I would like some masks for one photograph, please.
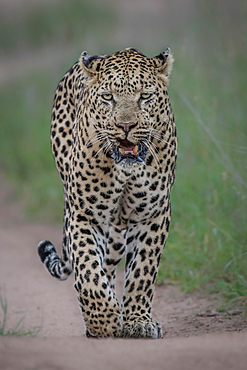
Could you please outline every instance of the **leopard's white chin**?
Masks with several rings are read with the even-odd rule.
[[[123,169],[129,169],[134,168],[141,167],[145,165],[145,163],[144,161],[140,161],[132,160],[132,158],[130,158],[126,157],[128,158],[123,158],[120,162],[116,163],[116,165],[120,170]]]

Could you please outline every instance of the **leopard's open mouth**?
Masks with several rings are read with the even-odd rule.
[[[123,155],[125,155],[130,154],[134,156],[138,156],[138,146],[126,139],[119,139],[119,151],[123,157]]]
[[[123,165],[133,165],[139,162],[143,163],[144,165],[147,149],[145,145],[143,145],[140,141],[138,144],[134,144],[134,143],[126,139],[118,139],[118,144],[120,145],[114,145],[112,149],[113,149],[112,157],[114,158],[116,163],[118,164],[118,163],[122,162]]]

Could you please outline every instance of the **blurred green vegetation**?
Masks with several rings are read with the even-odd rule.
[[[60,57],[36,68],[22,69],[19,75],[15,73],[0,85],[1,110],[0,161],[5,174],[16,186],[16,190],[26,204],[27,214],[30,218],[46,221],[62,221],[62,188],[51,153],[49,139],[51,106],[55,88],[61,77],[77,58],[82,50],[86,49],[91,53],[110,53],[127,46],[136,47],[149,56],[160,53],[168,43],[175,54],[175,64],[170,87],[170,97],[178,128],[179,148],[176,180],[172,194],[172,220],[170,232],[157,281],[178,280],[184,291],[199,289],[222,293],[231,301],[247,295],[247,222],[246,218],[247,186],[247,121],[247,76],[246,72],[247,50],[245,42],[247,34],[247,4],[243,1],[233,4],[229,1],[183,1],[176,0],[174,4],[186,4],[186,9],[172,7],[169,14],[161,13],[160,8],[154,9],[163,2],[154,0],[152,9],[147,9],[145,15],[138,7],[138,3],[127,1],[130,8],[119,8],[115,2],[89,2],[74,0],[69,2],[53,1],[49,4],[36,6],[20,15],[0,17],[0,53],[5,59],[16,54],[22,60],[24,52],[38,52],[42,61],[42,51],[48,47],[62,49],[65,57]],[[19,62],[17,57],[16,62],[17,71]]]
[[[109,28],[109,7],[105,7],[104,2],[97,1],[97,3],[84,1],[75,0],[65,1],[67,0],[53,1],[48,4],[41,1],[36,1],[34,5],[30,5],[23,2],[23,6],[27,10],[19,9],[23,16],[16,12],[10,13],[7,17],[4,12],[0,12],[0,43],[2,52],[11,52],[20,48],[29,48],[38,49],[44,45],[53,45],[58,44],[63,47],[69,43],[81,43],[88,29],[95,29],[99,32],[106,32]],[[113,15],[110,20],[114,20]]]

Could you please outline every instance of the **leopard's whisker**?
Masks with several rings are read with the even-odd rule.
[[[97,143],[98,142],[100,142],[107,138],[107,133],[97,133],[99,134],[95,134],[91,140],[90,138],[88,142],[87,143],[87,147],[88,147]]]
[[[164,131],[164,128],[161,128],[158,130],[153,127],[151,127],[151,130],[159,134],[163,133],[162,134],[162,135],[167,136],[171,135],[170,134],[170,132],[167,132],[167,129],[165,133]]]
[[[160,161],[156,152],[155,151],[155,150],[152,145],[151,143],[150,145],[150,150],[153,154],[156,159],[157,166],[160,167]]]
[[[107,135],[107,131],[102,131],[104,132],[96,132],[92,138],[92,139],[89,140],[93,141],[98,138],[102,137],[106,137]]]
[[[160,162],[158,157],[151,145],[153,144],[149,141],[150,142],[143,141],[144,145],[146,145],[146,146],[153,156],[158,167],[160,166]]]
[[[164,136],[168,138],[168,137],[172,134],[168,132],[166,133],[163,132],[162,129],[158,130],[152,127],[150,132],[151,136],[155,137],[158,140],[163,141],[169,143],[162,137]],[[154,132],[154,134],[151,133]]]
[[[107,136],[107,134],[105,133],[101,133],[97,134],[93,139],[92,137],[91,141],[94,141],[98,139],[103,137],[103,138]]]
[[[158,137],[158,136],[151,133],[150,132],[150,136],[151,136],[159,141],[166,143],[172,147],[176,149],[176,147],[172,144],[160,137]]]
[[[109,147],[109,143],[111,144],[109,140],[107,140],[97,152],[93,155],[93,159],[92,159],[91,163],[92,165],[98,155],[103,149],[107,149]]]

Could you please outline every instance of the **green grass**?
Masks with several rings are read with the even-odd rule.
[[[41,1],[32,6],[27,6],[23,5],[23,9],[19,9],[19,11],[13,11],[6,16],[4,12],[0,12],[0,41],[1,51],[5,53],[12,53],[13,49],[18,51],[31,48],[34,50],[51,45],[55,47],[79,43],[86,36],[90,39],[92,36],[92,44],[95,42],[92,30],[98,31],[98,33],[103,32],[106,37],[110,31],[109,25],[114,23],[114,18],[112,15],[112,10],[100,1],[96,3],[92,3],[84,1],[74,0],[67,0],[51,2],[48,6]]]
[[[30,329],[29,330],[25,329],[24,324],[24,317],[21,318],[14,327],[15,328],[7,329],[6,330],[7,315],[8,307],[6,299],[2,297],[1,293],[0,296],[0,304],[3,317],[1,322],[0,320],[0,336],[16,336],[20,337],[25,336],[33,336],[37,335],[41,328],[41,326]]]
[[[4,108],[0,113],[0,120],[2,123],[2,135],[0,135],[1,159],[1,164],[10,179],[14,181],[23,201],[26,205],[28,215],[32,217],[36,215],[40,219],[47,216],[49,220],[54,219],[61,219],[62,209],[62,190],[53,159],[50,147],[49,132],[50,134],[50,113],[53,96],[49,73],[43,73],[42,78],[37,74],[29,76],[25,79],[14,83],[6,89],[0,94],[0,98]],[[14,101],[14,110],[11,102]]]
[[[245,22],[246,4],[240,1],[233,14],[228,3],[229,13],[222,14],[222,8],[211,1],[198,5],[197,16],[184,26],[183,34],[166,28],[165,24],[159,24],[159,37],[153,34],[153,44],[145,44],[145,37],[139,40],[139,45],[145,45],[144,51],[149,55],[158,54],[163,44],[162,29],[175,55],[175,65],[171,80],[170,97],[177,124],[179,145],[176,179],[172,195],[172,220],[170,233],[158,277],[158,282],[173,280],[180,282],[183,291],[191,291],[196,289],[224,294],[229,301],[247,296],[247,229],[246,209],[247,195],[247,131],[246,118],[247,76],[246,72],[247,52],[242,43],[246,34]],[[1,52],[9,52],[21,45],[36,51],[48,45],[63,45],[71,47],[72,39],[75,47],[75,55],[61,61],[56,68],[50,66],[35,70],[5,84],[0,91],[1,110],[0,161],[2,167],[26,206],[28,216],[32,219],[62,222],[62,188],[51,153],[49,139],[51,106],[55,87],[64,73],[76,59],[86,43],[93,50],[101,52],[112,52],[115,44],[114,31],[118,23],[113,10],[95,3],[91,6],[74,0],[70,2],[62,2],[61,8],[49,7],[35,10],[22,19],[15,19],[15,25],[7,39],[1,41]],[[0,22],[2,28],[11,26],[7,18]],[[241,21],[235,23],[236,13]]]
[[[212,62],[211,68],[217,69],[217,80],[214,76],[208,75],[206,67],[201,64],[201,70],[187,67],[186,74],[175,75],[171,87],[171,94],[174,102],[173,106],[177,120],[179,143],[179,149],[177,171],[177,176],[172,194],[172,220],[170,234],[163,258],[163,267],[160,271],[158,279],[162,280],[167,279],[178,280],[185,292],[197,289],[208,289],[222,293],[228,298],[247,296],[247,279],[246,268],[247,260],[246,203],[247,197],[246,144],[247,132],[245,119],[247,112],[245,101],[247,80],[241,55],[236,71],[236,59],[223,68],[219,63]],[[228,88],[219,90],[219,86],[224,85],[226,76],[228,80]],[[231,75],[234,70],[234,80]]]

